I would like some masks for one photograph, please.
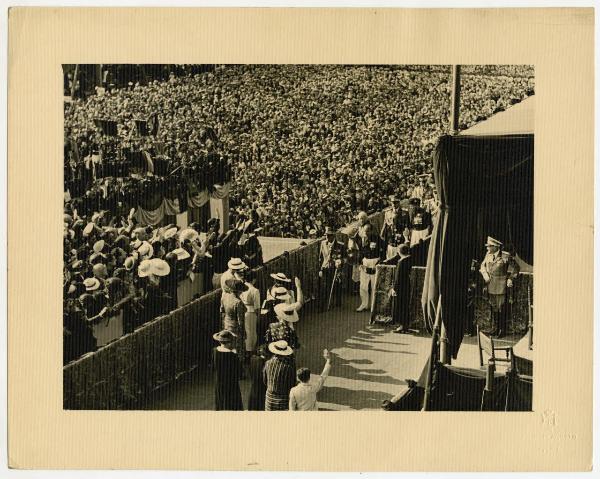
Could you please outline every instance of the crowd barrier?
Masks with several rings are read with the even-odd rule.
[[[180,376],[198,367],[209,365],[214,342],[211,336],[220,329],[220,302],[221,290],[217,289],[205,294],[197,299],[193,299],[167,315],[156,318],[133,331],[66,365],[63,369],[63,409],[83,409],[92,410],[133,408],[153,391],[174,381]],[[283,272],[290,277],[296,276],[300,278],[305,299],[318,298],[319,240],[314,240],[306,245],[272,259],[257,271],[256,287],[264,294],[271,283],[270,273]],[[197,275],[193,283],[188,279],[180,284],[178,291],[178,305],[194,297],[202,286]],[[369,217],[375,231],[379,231],[383,222],[383,213],[375,213]]]
[[[134,331],[63,367],[63,409],[83,409],[92,410],[133,408],[153,391],[176,380],[180,376],[192,370],[209,364],[214,343],[212,335],[220,329],[220,302],[221,290],[217,289],[165,315],[145,324]],[[268,262],[257,271],[257,286],[263,294],[272,282],[270,273],[283,272],[289,276],[298,276],[302,283],[303,292],[308,299],[318,294],[319,240],[307,245],[291,251]]]

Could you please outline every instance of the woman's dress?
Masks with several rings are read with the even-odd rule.
[[[233,351],[227,350],[222,350],[217,347],[213,351],[213,365],[215,372],[215,410],[243,410],[242,398],[239,383],[242,371],[242,368],[238,357]]]

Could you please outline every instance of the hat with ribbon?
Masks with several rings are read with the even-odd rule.
[[[284,273],[279,272],[277,273],[271,273],[269,276],[277,281],[282,282],[291,283],[291,279],[287,277]]]
[[[285,303],[280,303],[275,306],[274,309],[277,319],[292,323],[298,321],[299,317],[295,307],[292,305]]]
[[[214,334],[213,337],[216,341],[223,343],[230,343],[234,341],[237,336],[232,332],[228,330],[223,330],[219,332]]]
[[[176,235],[178,230],[177,227],[172,227],[167,229],[166,229],[163,234],[164,239],[169,239],[175,236]]]
[[[182,242],[187,240],[188,241],[194,241],[198,239],[199,235],[197,231],[191,228],[186,228],[179,232],[179,240]]]
[[[283,356],[289,356],[293,354],[293,350],[288,344],[285,340],[281,340],[270,343],[268,347],[270,352],[276,355]]]
[[[83,283],[85,287],[86,291],[94,291],[98,290],[101,284],[98,278],[92,277],[94,278],[88,278],[84,279]]]
[[[159,258],[154,258],[150,260],[151,264],[151,270],[152,274],[159,277],[166,276],[170,273],[170,267],[168,263],[164,260]]]
[[[188,258],[191,256],[189,252],[183,248],[178,248],[172,251],[172,252],[177,258],[177,260],[184,260]]]
[[[231,258],[228,263],[227,265],[229,270],[239,270],[247,268],[247,265],[239,258]]]
[[[154,253],[154,249],[152,245],[147,241],[143,241],[139,247],[138,246],[137,250],[141,257],[142,256],[147,256],[145,257],[151,258],[152,257]]]
[[[145,259],[139,264],[138,269],[138,276],[141,277],[147,277],[153,274],[152,269],[152,264],[151,260],[147,259]]]
[[[273,288],[272,291],[273,298],[280,301],[284,302],[288,302],[291,298],[289,291],[284,287],[282,286],[278,286],[280,287]]]

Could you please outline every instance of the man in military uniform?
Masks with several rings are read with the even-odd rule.
[[[427,180],[430,176],[427,174],[420,174],[419,177],[418,184],[414,187],[412,191],[411,198],[418,198],[420,201],[423,200],[426,193],[428,189],[427,184]]]
[[[349,274],[349,282],[350,290],[353,294],[357,292],[360,279],[360,272],[359,268],[361,260],[362,260],[361,253],[363,246],[363,240],[358,236],[358,227],[353,227],[348,233],[347,259]]]
[[[397,234],[402,234],[405,228],[410,225],[410,219],[406,211],[401,208],[399,196],[391,195],[389,198],[391,205],[391,207],[385,211],[383,225],[380,234],[380,238],[383,243],[384,250],[387,250],[387,246],[391,243]]]
[[[432,224],[431,215],[426,210],[421,207],[421,201],[417,198],[412,198],[410,201],[411,208],[410,213],[411,226],[410,245],[411,247],[417,245],[422,240],[428,237],[432,229]]]
[[[402,244],[399,248],[394,276],[394,284],[390,292],[392,299],[392,324],[396,324],[399,326],[393,331],[396,333],[408,333],[410,324],[409,310],[410,302],[410,274],[412,266],[412,262],[410,254],[410,249],[407,244]]]
[[[364,241],[367,236],[367,225],[371,224],[365,211],[360,211],[357,216],[357,222],[358,236]]]
[[[500,338],[506,334],[507,327],[506,326],[507,321],[506,314],[505,301],[507,289],[512,287],[513,280],[518,276],[519,271],[519,267],[512,256],[501,253],[502,243],[494,238],[488,236],[486,244],[487,253],[480,267],[480,272],[485,282],[492,311],[492,321],[494,325],[494,330],[490,333]]]
[[[322,279],[320,288],[321,304],[324,308],[327,308],[330,294],[332,298],[332,305],[341,306],[343,275],[343,266],[347,256],[345,245],[336,239],[335,231],[330,227],[326,227],[326,239],[321,241],[320,250],[320,261],[321,267],[318,275]]]

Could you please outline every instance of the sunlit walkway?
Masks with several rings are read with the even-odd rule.
[[[406,388],[406,379],[418,379],[430,350],[430,337],[392,333],[392,326],[369,325],[369,313],[356,313],[355,309],[359,301],[355,296],[345,298],[342,308],[326,313],[312,312],[309,302],[301,312],[301,319],[296,328],[302,345],[297,355],[297,365],[309,367],[313,373],[320,373],[324,363],[322,352],[325,347],[333,353],[334,361],[330,376],[319,396],[320,410],[342,410],[379,409],[382,401],[391,398]],[[141,408],[146,409],[191,410],[211,410],[214,406],[213,378],[212,371],[193,371],[175,383],[156,392]],[[478,367],[478,352],[475,338],[465,338],[458,359],[453,364],[472,367]],[[249,380],[243,380],[241,384],[243,397],[246,402],[250,386]]]

